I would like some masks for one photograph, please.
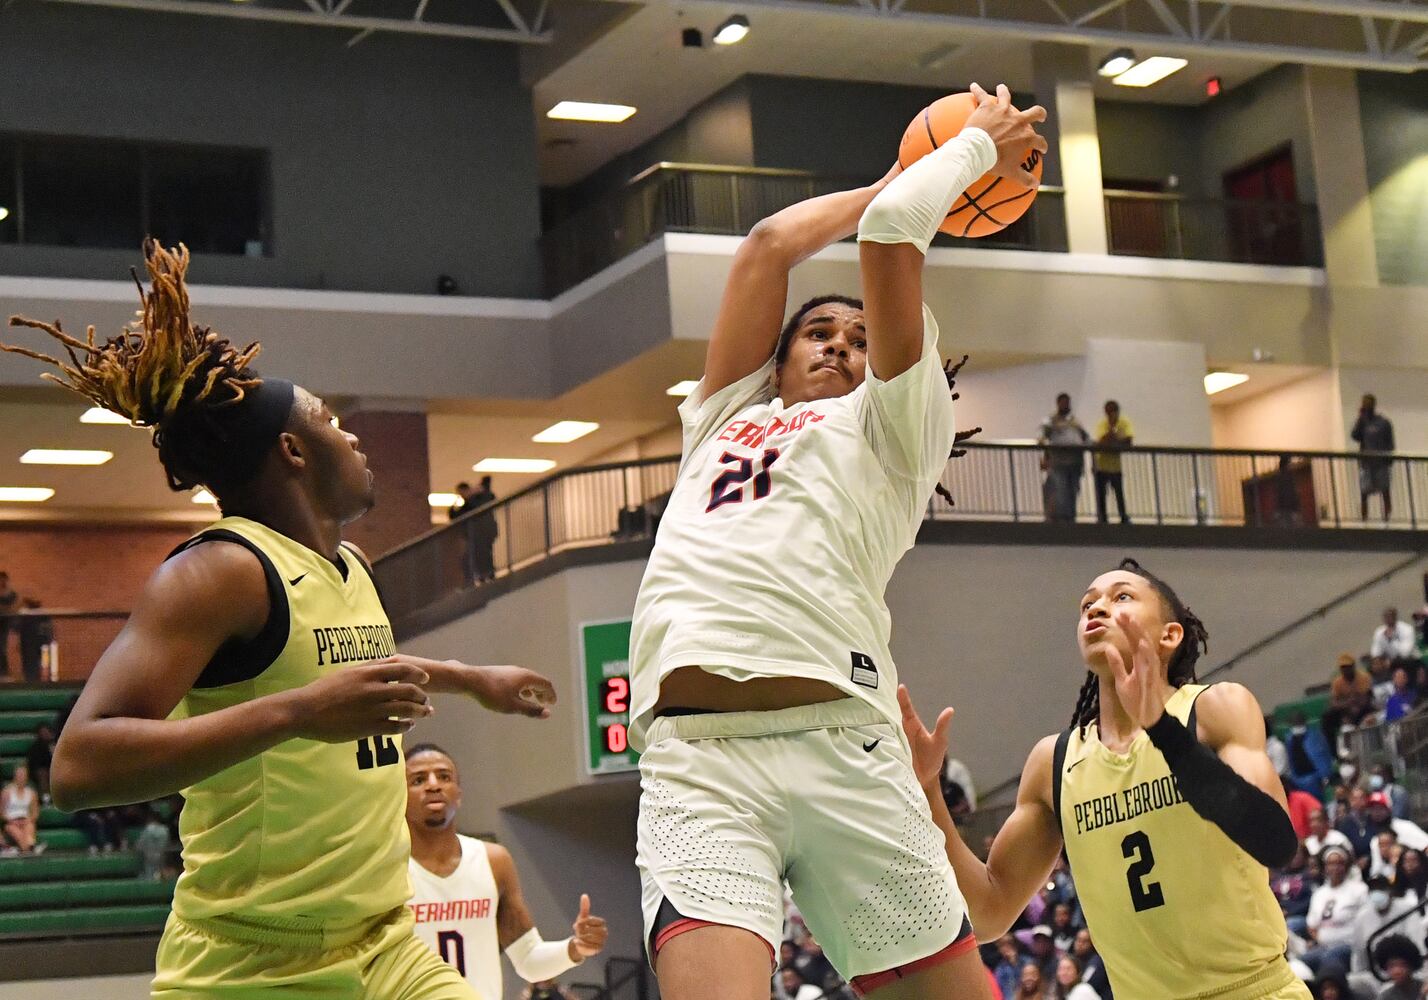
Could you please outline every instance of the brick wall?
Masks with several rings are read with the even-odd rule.
[[[126,524],[0,524],[0,569],[9,572],[11,585],[24,597],[33,596],[49,607],[90,611],[129,611],[148,576],[168,552],[192,533],[192,527],[181,524],[130,525]],[[122,625],[122,619],[69,620],[55,619],[56,638],[60,645],[61,680],[83,679]],[[10,635],[9,667],[11,677],[19,677],[18,639]]]

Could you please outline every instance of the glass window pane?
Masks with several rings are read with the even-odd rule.
[[[152,235],[167,243],[184,242],[193,252],[259,255],[264,254],[263,195],[266,166],[264,154],[255,150],[205,149],[153,146],[148,150],[150,225]]]
[[[140,177],[140,152],[136,145],[108,141],[24,138],[22,148],[25,193],[25,241],[30,244],[137,249],[143,236]]]

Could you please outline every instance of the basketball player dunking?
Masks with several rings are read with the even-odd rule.
[[[580,910],[569,938],[554,942],[544,941],[527,910],[513,858],[506,848],[456,833],[455,822],[462,798],[457,767],[448,753],[434,744],[422,743],[406,750],[407,805],[406,818],[413,846],[409,866],[413,887],[412,905],[418,937],[456,969],[474,986],[480,995],[498,1000],[504,995],[500,954],[504,951],[518,975],[531,984],[551,980],[603,950],[608,933],[604,919],[590,914],[590,897],[581,895]]]
[[[1076,638],[1088,672],[1069,730],[1038,742],[1023,771],[1015,810],[996,837],[985,865],[963,843],[941,797],[938,777],[946,751],[951,709],[944,710],[930,734],[922,724],[904,687],[898,693],[917,770],[979,934],[1003,934],[1048,875],[1063,844],[1089,926],[1116,996],[1134,1000],[1307,1000],[1309,994],[1285,960],[1287,925],[1268,880],[1267,867],[1286,864],[1298,848],[1280,782],[1266,752],[1262,710],[1251,693],[1237,683],[1197,684],[1194,668],[1207,637],[1204,627],[1167,584],[1127,559],[1118,569],[1095,578],[1081,599]]]
[[[957,195],[988,170],[1029,182],[1020,165],[1028,147],[1047,148],[1032,126],[1045,112],[1013,109],[1005,87],[993,98],[976,88],[980,104],[957,139],[871,187],[808,200],[758,223],[735,254],[698,389],[680,406],[684,437],[682,463],[637,600],[632,633],[632,745],[642,751],[638,844],[647,944],[665,1000],[767,1000],[772,961],[782,937],[784,880],[832,964],[861,991],[887,998],[985,998],[988,986],[950,866],[914,776],[900,730],[884,590],[897,561],[910,546],[954,440],[952,403],[938,353],[938,327],[922,301],[923,256]],[[792,266],[857,229],[865,302],[834,296],[812,300],[780,330]]]
[[[224,517],[176,550],[151,576],[122,631],[97,663],[64,729],[50,775],[55,804],[68,811],[185,794],[181,825],[184,866],[158,952],[153,995],[164,1000],[470,1000],[478,994],[413,936],[400,736],[430,711],[427,691],[470,693],[490,709],[544,717],[554,696],[549,680],[517,667],[478,667],[395,655],[391,629],[364,558],[340,538],[341,528],[373,505],[372,478],[354,436],[340,431],[324,402],[281,379],[260,379],[249,366],[259,347],[241,350],[189,319],[185,249],[169,253],[149,240],[144,251],[152,288],[144,294],[141,326],[99,345],[70,338],[56,327],[12,318],[12,323],[42,328],[68,347],[72,364],[6,346],[61,368],[59,383],[153,431],[155,444],[172,489],[206,486],[218,498]]]

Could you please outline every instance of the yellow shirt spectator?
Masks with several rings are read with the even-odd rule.
[[[1133,437],[1132,425],[1129,420],[1122,416],[1118,416],[1113,426],[1107,417],[1103,417],[1097,424],[1093,436],[1097,445],[1104,446],[1119,443],[1123,445],[1128,444]],[[1106,473],[1118,474],[1122,472],[1121,457],[1120,452],[1115,450],[1098,450],[1093,452],[1093,467],[1095,471]],[[1106,440],[1113,430],[1114,434],[1113,440]]]

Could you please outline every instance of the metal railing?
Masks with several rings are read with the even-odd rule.
[[[1107,190],[1104,195],[1109,249],[1111,254],[1286,266],[1322,266],[1322,248],[1317,206],[1278,202],[1190,199],[1168,194]]]
[[[803,171],[660,162],[637,174],[622,188],[581,209],[551,228],[541,238],[547,293],[554,296],[604,269],[667,231],[725,235],[744,235],[760,220],[802,200],[870,183],[871,179],[819,177]],[[1046,186],[1023,218],[996,235],[975,241],[981,247],[1066,251],[1067,240],[1061,188]],[[939,244],[961,243],[949,237],[939,237]]]
[[[1389,764],[1408,795],[1410,815],[1416,817],[1428,815],[1428,708],[1420,707],[1417,711],[1396,721],[1345,731],[1348,753],[1365,775],[1375,764]]]
[[[0,642],[4,642],[6,654],[3,658],[10,678],[35,682],[68,682],[85,680],[99,657],[115,638],[127,620],[129,613],[121,611],[84,611],[49,608],[39,608],[0,616]]]
[[[1415,530],[1428,520],[1428,457],[1175,448],[1133,448],[1118,453],[1127,518],[1134,524],[1257,527],[1287,531],[1332,528],[1372,529],[1379,526]],[[391,619],[400,632],[411,617],[467,589],[484,576],[502,577],[570,549],[651,538],[675,480],[679,459],[670,457],[568,470],[415,539],[380,558],[375,567]],[[1021,444],[970,443],[967,455],[948,464],[941,480],[956,504],[934,495],[927,508],[927,519],[1015,522],[1097,522],[1095,451]],[[1359,473],[1369,463],[1387,463],[1392,511],[1386,522],[1376,497],[1365,520],[1360,507]],[[1106,488],[1108,520],[1120,520],[1112,489]]]

